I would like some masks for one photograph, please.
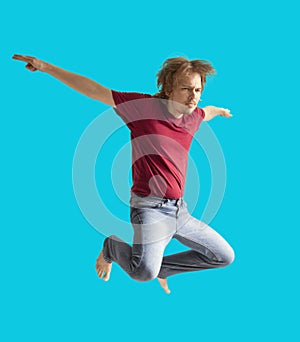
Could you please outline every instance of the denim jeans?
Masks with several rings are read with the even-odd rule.
[[[110,263],[114,261],[132,278],[139,281],[146,281],[157,277],[162,278],[166,278],[172,275],[180,273],[222,267],[229,265],[234,260],[234,252],[230,245],[215,231],[204,223],[191,216],[187,209],[186,203],[182,198],[178,199],[166,199],[155,197],[143,197],[132,193],[130,201],[130,215],[131,221],[134,231],[134,239],[132,247],[115,236],[111,236],[104,240],[103,255],[106,261]],[[190,248],[189,250],[171,255],[163,256],[166,247],[172,238],[176,239],[186,246]]]

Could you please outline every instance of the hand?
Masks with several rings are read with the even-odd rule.
[[[220,116],[224,116],[224,117],[228,118],[232,117],[232,114],[231,114],[229,109],[221,108],[219,108],[220,112],[219,114]]]
[[[33,72],[37,70],[44,72],[45,70],[47,63],[40,60],[34,57],[28,56],[19,55],[15,54],[12,58],[16,60],[19,60],[27,63],[26,68],[29,70]]]
[[[207,106],[203,108],[205,115],[204,121],[208,121],[212,119],[217,116],[223,116],[227,118],[231,118],[232,116],[229,109],[221,108],[213,106]]]

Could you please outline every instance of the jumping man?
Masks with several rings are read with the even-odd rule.
[[[109,280],[113,261],[119,264],[130,277],[138,281],[148,281],[157,277],[166,293],[170,293],[167,283],[167,278],[174,274],[227,266],[234,260],[234,252],[230,245],[214,230],[206,224],[191,216],[183,199],[189,148],[194,134],[198,129],[202,121],[208,121],[217,116],[231,117],[230,110],[211,106],[199,108],[198,104],[206,82],[206,77],[216,72],[209,62],[201,60],[191,60],[181,57],[167,59],[157,75],[158,92],[154,95],[129,92],[121,92],[109,89],[85,77],[69,72],[51,64],[30,56],[14,55],[13,58],[27,63],[25,67],[31,71],[41,71],[49,74],[81,93],[114,108],[116,113],[125,122],[131,133],[132,155],[132,171],[133,185],[131,189],[130,208],[130,217],[134,232],[134,238],[132,246],[115,236],[106,238],[96,263],[96,269],[100,279]],[[173,237],[191,249],[184,252],[164,256],[164,250]]]

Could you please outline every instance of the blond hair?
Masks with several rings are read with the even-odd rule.
[[[184,75],[194,72],[198,73],[201,77],[202,92],[206,81],[206,76],[212,75],[216,73],[210,62],[202,60],[189,60],[185,58],[181,57],[167,59],[163,64],[161,69],[157,72],[157,85],[160,91],[154,96],[166,99],[170,96],[166,95],[171,92],[178,83],[179,79]]]

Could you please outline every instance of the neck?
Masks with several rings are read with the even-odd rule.
[[[170,114],[176,118],[178,119],[183,117],[183,113],[178,112],[174,106],[172,105],[172,101],[168,101],[167,104],[167,108]]]

